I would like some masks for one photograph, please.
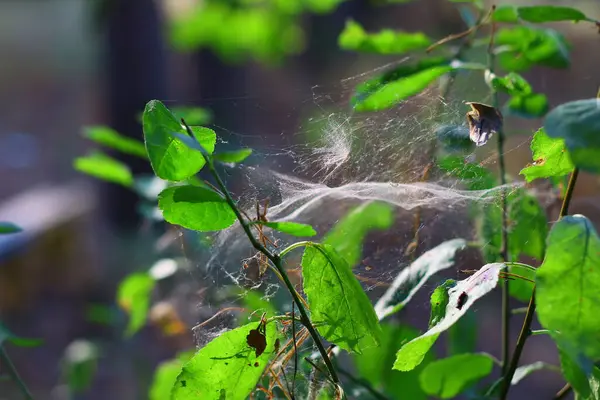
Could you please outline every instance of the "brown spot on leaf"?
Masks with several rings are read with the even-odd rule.
[[[254,364],[255,367],[258,367],[259,365],[258,361],[257,363],[256,361]]]
[[[257,329],[252,329],[247,336],[247,344],[251,347],[255,349],[256,358],[264,353],[267,344],[265,335]]]

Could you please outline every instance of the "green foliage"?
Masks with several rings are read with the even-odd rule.
[[[106,126],[90,126],[84,128],[83,132],[85,137],[104,146],[120,151],[120,152],[136,156],[146,159],[147,155],[144,144],[140,141],[123,136],[114,130]]]
[[[511,296],[523,302],[529,302],[530,299],[533,292],[533,287],[536,277],[536,269],[525,267],[524,265],[514,264],[509,264],[508,269],[509,273],[516,275],[516,277],[510,281],[509,290]]]
[[[267,323],[262,336],[267,345],[262,353],[256,351],[249,339],[251,332],[261,332],[261,322],[253,322],[226,332],[210,342],[197,352],[183,367],[172,389],[172,399],[179,400],[196,399],[200,398],[210,400],[233,399],[245,400],[257,383],[275,350],[274,346],[278,335],[275,323]]]
[[[244,161],[248,157],[252,154],[252,149],[247,148],[245,149],[241,149],[236,151],[216,153],[213,157],[214,161],[219,161],[225,163],[240,163]]]
[[[390,228],[394,218],[392,207],[389,204],[381,202],[367,202],[353,209],[330,230],[323,240],[324,244],[331,245],[336,251],[352,267],[356,266],[362,259],[362,248],[365,237],[371,230],[384,230]]]
[[[66,382],[72,394],[80,394],[89,388],[95,376],[98,365],[100,352],[97,345],[87,340],[76,340],[68,345],[61,361],[61,370],[63,378]]]
[[[167,188],[160,193],[158,199],[158,204],[165,220],[173,224],[179,225],[187,229],[204,232],[221,230],[230,227],[236,220],[236,216],[234,212],[223,197],[218,193],[211,189],[198,186],[185,185],[181,186],[176,186]]]
[[[465,158],[460,156],[445,156],[437,160],[438,166],[442,170],[459,179],[464,182],[469,190],[483,190],[493,188],[497,180],[489,170],[478,164],[466,162]]]
[[[184,364],[190,360],[194,354],[194,351],[187,351],[179,354],[174,358],[160,363],[155,372],[149,392],[149,400],[163,400],[171,398],[171,392],[174,385],[175,384]]]
[[[43,342],[39,339],[23,338],[18,336],[14,334],[0,321],[0,347],[6,342],[19,347],[35,347],[41,344]]]
[[[519,174],[524,175],[528,183],[535,179],[540,178],[561,177],[566,175],[573,171],[574,166],[566,149],[564,139],[558,138],[554,139],[549,137],[545,132],[544,128],[540,128],[534,135],[531,145],[533,163],[521,170]]]
[[[570,353],[563,350],[559,347],[560,364],[562,373],[564,377],[571,385],[577,395],[583,399],[590,400],[594,400],[600,398],[600,369],[590,361],[584,357],[573,357]]]
[[[563,104],[553,109],[546,117],[544,123],[544,129],[548,136],[555,139],[559,138],[564,140],[573,164],[582,170],[594,173],[600,173],[600,139],[600,99],[590,99],[574,101]]]
[[[443,145],[446,150],[451,152],[456,151],[469,151],[473,149],[474,145],[473,141],[470,138],[469,129],[463,125],[442,125],[435,130],[435,134],[439,142]]]
[[[105,181],[122,185],[126,187],[131,187],[133,183],[133,177],[129,167],[125,164],[99,151],[95,151],[86,156],[76,158],[74,165],[75,169],[81,172]]]
[[[289,235],[301,237],[306,237],[315,236],[317,233],[312,226],[306,224],[291,222],[258,222],[259,224]]]
[[[504,77],[493,76],[491,80],[491,86],[498,91],[504,91],[512,96],[505,106],[505,113],[509,115],[514,115],[526,118],[533,118],[540,117],[546,114],[548,110],[548,101],[546,95],[535,93],[527,81],[520,75],[512,71]]]
[[[412,51],[426,48],[432,44],[431,40],[424,34],[420,32],[414,33],[409,33],[401,31],[394,31],[390,29],[386,29],[376,34],[368,34],[361,25],[352,20],[348,20],[344,30],[339,37],[339,45],[342,49],[383,54],[401,54]]]
[[[431,362],[422,372],[420,376],[421,386],[426,393],[444,399],[451,398],[459,394],[463,391],[491,373],[493,366],[493,360],[487,354],[462,354]]]
[[[600,293],[597,289],[600,284],[600,239],[590,221],[583,216],[566,216],[555,224],[549,234],[547,252],[543,263],[537,271],[536,296],[538,319],[543,327],[557,333],[553,333],[554,340],[577,347],[579,352],[595,360],[600,359],[600,342],[595,338],[600,329],[600,321],[597,317],[597,305],[600,301]]]
[[[207,109],[200,107],[172,107],[170,109],[172,113],[180,119],[185,120],[187,124],[194,126],[206,125],[211,122],[213,117],[211,112]]]
[[[152,99],[145,107],[143,118],[143,127],[145,143],[152,167],[156,175],[163,179],[173,181],[182,181],[197,173],[205,164],[204,156],[199,152],[186,146],[181,140],[175,137],[172,133],[177,133],[187,136],[186,129],[170,111],[160,102]],[[202,128],[192,127],[195,138],[208,154],[212,154],[216,141],[216,134],[208,128]]]
[[[302,259],[303,287],[309,303],[313,322],[319,324],[318,329],[325,339],[346,350],[361,353],[368,348],[378,346],[381,332],[378,319],[368,298],[347,263],[335,250],[331,245],[311,245],[306,247]]]
[[[21,232],[22,230],[20,227],[10,222],[8,222],[0,221],[0,235],[10,234],[17,233]]]
[[[502,22],[517,23],[520,19],[527,22],[536,23],[567,21],[572,21],[577,22],[583,20],[590,20],[580,11],[571,7],[555,6],[526,6],[520,7],[509,5],[505,5],[497,8],[494,14],[494,20],[498,22]]]
[[[126,336],[131,336],[144,326],[150,305],[150,298],[155,285],[155,280],[147,273],[134,273],[129,275],[120,282],[117,295],[117,302],[129,315],[129,322],[126,331]]]

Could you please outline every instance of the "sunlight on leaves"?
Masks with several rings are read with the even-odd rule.
[[[252,149],[248,148],[244,148],[246,149],[241,149],[236,151],[226,152],[222,152],[214,154],[213,158],[215,161],[219,161],[225,163],[240,163],[244,161],[248,157],[252,154]]]
[[[196,353],[183,367],[172,389],[172,399],[179,400],[195,399],[218,400],[224,399],[241,400],[246,399],[256,385],[274,352],[274,347],[277,336],[277,328],[275,323],[266,324],[265,331],[266,349],[261,355],[257,357],[253,348],[248,345],[247,338],[251,331],[258,329],[260,322],[253,322],[226,332],[210,342]]]
[[[600,285],[600,240],[591,222],[581,214],[563,218],[554,225],[548,237],[548,245],[545,259],[537,271],[536,293],[537,313],[541,325],[548,330],[560,332],[560,338],[554,333],[553,338],[578,347],[581,353],[595,360],[600,359],[600,342],[596,339],[600,328],[600,321],[597,317],[597,306],[600,302],[600,293],[597,289]]]
[[[230,227],[236,220],[236,216],[234,212],[221,195],[208,188],[197,186],[186,185],[167,188],[160,193],[158,199],[158,205],[163,214],[165,220],[172,224],[178,225],[187,229],[204,232],[221,230]]]
[[[12,223],[8,222],[0,221],[0,235],[18,233],[22,231],[22,229],[18,226]]]
[[[127,154],[134,155],[146,159],[148,158],[144,143],[138,140],[124,136],[111,128],[104,126],[90,126],[84,127],[83,132],[85,137],[100,144]]]
[[[400,54],[415,50],[424,49],[433,43],[424,33],[420,32],[411,33],[386,29],[376,33],[367,33],[360,24],[352,20],[348,20],[343,31],[339,37],[338,41],[339,45],[342,49],[382,54]]]
[[[511,385],[515,385],[532,373],[538,371],[546,369],[549,370],[557,370],[558,368],[553,365],[543,362],[540,361],[529,364],[520,366],[516,369],[511,381]]]
[[[126,332],[126,336],[131,336],[136,333],[139,329],[143,327],[146,322],[150,305],[151,295],[155,285],[155,280],[147,273],[134,273],[129,275],[120,282],[117,292],[117,302],[121,308],[129,314],[129,320]]]
[[[205,125],[210,123],[212,119],[212,113],[208,110],[204,108],[198,107],[172,107],[171,112],[179,119],[184,119],[188,125],[194,125],[198,126]]]
[[[149,400],[163,400],[171,398],[171,391],[184,364],[189,361],[194,354],[194,351],[187,351],[178,354],[175,358],[160,363],[155,370],[153,379],[149,391]]]
[[[302,259],[303,287],[308,300],[311,313],[311,318],[315,323],[319,323],[318,330],[324,338],[343,349],[359,353],[369,348],[378,346],[381,332],[377,316],[369,299],[351,270],[348,264],[335,250],[331,245],[322,245],[312,244],[305,249]]]
[[[572,172],[574,166],[566,149],[564,139],[558,138],[553,139],[548,136],[543,128],[540,128],[534,135],[531,145],[533,163],[521,170],[519,174],[524,175],[528,183],[539,178],[559,177],[567,175]]]
[[[86,156],[76,158],[74,162],[74,168],[78,171],[99,179],[129,187],[133,185],[133,176],[128,166],[121,162],[98,151],[95,151]]]
[[[173,132],[188,136],[187,132],[180,122],[160,101],[152,100],[146,104],[143,116],[143,127],[145,144],[153,170],[157,176],[163,179],[173,181],[181,181],[194,175],[204,166],[205,162],[203,155],[199,152],[188,147],[179,139],[173,136]],[[195,138],[210,155],[214,150],[216,138],[215,132],[207,128],[192,127]]]
[[[493,366],[493,361],[488,354],[462,354],[434,361],[424,368],[420,376],[421,387],[427,394],[445,399],[454,397],[463,392],[463,391],[491,373]]]
[[[283,221],[284,222],[277,222],[258,222],[262,225],[278,231],[284,233],[294,236],[301,237],[308,237],[315,236],[317,233],[312,226],[305,224],[300,223]]]
[[[407,343],[397,351],[394,369],[402,371],[410,371],[420,364],[435,342],[440,334],[452,326],[457,320],[463,316],[474,303],[477,300],[494,289],[497,285],[500,271],[505,264],[497,263],[485,265],[478,271],[466,279],[458,282],[447,291],[448,295],[448,303],[441,318],[435,318],[434,321],[439,321],[425,333]]]
[[[365,238],[370,231],[377,230],[385,230],[390,228],[393,222],[394,216],[392,206],[386,203],[380,202],[367,202],[353,209],[345,216],[327,233],[322,242],[335,248],[336,252],[345,259],[348,264],[352,267],[356,266],[362,259],[362,249]]]

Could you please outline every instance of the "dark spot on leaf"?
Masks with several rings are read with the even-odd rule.
[[[275,341],[274,345],[275,353],[278,353],[280,348],[280,341],[278,337]]]
[[[257,367],[259,366],[259,363],[257,362],[255,362],[254,366]]]
[[[257,329],[252,329],[247,336],[247,344],[251,347],[255,349],[256,358],[257,357],[264,353],[267,344],[265,335]]]
[[[459,297],[457,303],[457,309],[461,310],[461,309],[464,305],[466,302],[468,298],[468,296],[466,292],[462,292]]]
[[[181,387],[185,388],[186,386],[187,388],[187,384],[186,380],[182,380],[180,381]]]

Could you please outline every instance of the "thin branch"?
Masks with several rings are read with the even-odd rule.
[[[33,397],[30,392],[28,388],[18,373],[14,365],[5,350],[3,346],[0,345],[0,360],[2,364],[6,366],[8,373],[12,379],[19,387],[23,395],[26,400],[33,400]]]
[[[572,390],[572,387],[570,383],[567,383],[566,385],[557,392],[554,398],[556,400],[564,399]]]

